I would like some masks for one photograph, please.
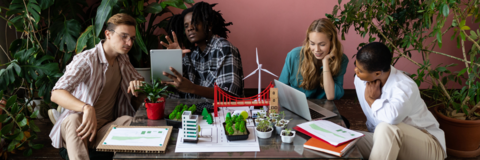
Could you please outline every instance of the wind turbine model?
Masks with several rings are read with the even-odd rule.
[[[258,72],[258,94],[262,93],[261,92],[261,71],[263,71],[274,76],[278,78],[278,76],[265,69],[262,68],[262,64],[259,64],[258,53],[258,48],[256,48],[256,62],[258,66],[259,67],[243,79],[244,80],[253,75],[254,75],[257,70]],[[264,108],[265,109],[266,109],[265,105]],[[250,108],[253,109],[253,107]]]

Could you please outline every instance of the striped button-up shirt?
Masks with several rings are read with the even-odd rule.
[[[70,92],[73,96],[89,105],[94,105],[100,96],[105,85],[105,74],[108,68],[108,62],[105,56],[104,50],[102,45],[104,41],[102,41],[93,48],[76,55],[70,64],[66,68],[64,75],[60,78],[52,90],[57,90],[61,89]],[[131,94],[128,94],[128,86],[130,81],[144,79],[134,68],[130,63],[128,55],[118,55],[117,60],[119,65],[122,78],[120,85],[120,91],[117,95],[117,106],[114,111],[114,117],[118,117],[124,115],[134,116],[135,110],[130,102]],[[59,148],[63,146],[60,130],[61,125],[64,119],[71,114],[81,113],[66,109],[65,110],[55,124],[49,135],[52,140],[52,147]]]

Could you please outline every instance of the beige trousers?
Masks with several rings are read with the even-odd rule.
[[[89,142],[88,139],[82,140],[81,137],[78,137],[78,133],[76,131],[82,122],[82,114],[72,114],[66,117],[62,123],[61,130],[61,134],[65,148],[67,148],[69,159],[74,160],[89,160],[88,148],[94,148],[98,145],[105,135],[111,125],[129,126],[133,118],[130,116],[122,116],[118,118],[114,121],[106,123],[104,126],[98,126],[96,136],[92,142]]]
[[[364,159],[377,160],[396,160],[394,159],[403,160],[442,160],[445,158],[443,149],[439,142],[434,137],[434,136],[404,123],[400,123],[396,125],[393,125],[383,122],[376,126],[375,133],[359,131],[366,135],[358,140],[357,145]]]

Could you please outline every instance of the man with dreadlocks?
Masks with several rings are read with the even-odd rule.
[[[183,60],[183,77],[175,69],[170,68],[174,75],[163,72],[163,74],[173,80],[172,82],[161,82],[163,83],[175,86],[178,91],[183,92],[178,95],[183,98],[214,98],[214,84],[216,83],[220,88],[234,96],[243,97],[244,95],[243,69],[240,55],[238,49],[226,40],[227,36],[227,31],[231,32],[225,27],[233,24],[231,22],[226,23],[220,12],[212,9],[216,4],[210,4],[203,2],[199,2],[192,7],[183,11],[181,15],[174,15],[170,20],[166,31],[172,31],[166,38],[169,44],[162,42],[160,43],[168,49],[179,49],[186,47],[191,48],[182,50],[184,55]],[[175,33],[180,33],[178,38]],[[188,38],[188,42],[183,39]],[[173,37],[173,40],[168,37]]]

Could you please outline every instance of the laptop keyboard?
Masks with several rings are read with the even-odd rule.
[[[325,117],[323,114],[319,113],[316,111],[310,108],[309,109],[312,121],[314,119],[322,118]]]

